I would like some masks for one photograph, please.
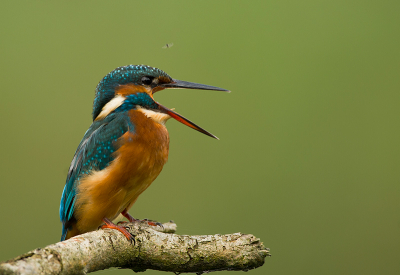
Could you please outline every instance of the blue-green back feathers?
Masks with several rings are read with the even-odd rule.
[[[60,218],[63,223],[63,227],[62,240],[64,240],[67,232],[68,227],[67,222],[73,218],[76,197],[77,187],[81,178],[95,170],[101,170],[107,167],[115,157],[114,152],[119,149],[117,141],[122,135],[128,131],[134,131],[133,126],[130,122],[128,117],[125,112],[120,112],[109,115],[105,119],[98,121],[94,121],[84,136],[76,151],[70,166],[65,186],[63,192],[60,205]]]

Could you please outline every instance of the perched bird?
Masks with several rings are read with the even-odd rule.
[[[172,110],[165,107],[154,100],[153,94],[164,89],[201,89],[205,90],[230,91],[216,87],[173,79],[161,69],[143,65],[129,65],[116,69],[105,76],[97,85],[93,107],[93,123],[86,132],[76,151],[70,166],[60,205],[60,217],[62,224],[62,240],[87,232],[95,230],[103,224],[102,228],[112,228],[120,231],[130,240],[132,235],[122,226],[113,224],[112,220],[121,214],[132,222],[137,220],[127,213],[141,193],[149,187],[159,174],[167,160],[169,148],[169,136],[164,123],[171,117],[188,126],[213,138],[218,138]]]

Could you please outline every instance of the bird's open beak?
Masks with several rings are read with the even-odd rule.
[[[229,90],[224,89],[212,86],[201,84],[189,82],[173,79],[174,80],[170,83],[160,85],[160,87],[167,89],[191,89],[212,90],[230,92]],[[169,115],[173,118],[182,123],[200,132],[216,139],[218,139],[218,138],[209,132],[198,126],[189,120],[179,114],[168,108],[158,103],[159,107],[160,111],[161,111]]]
[[[230,91],[228,90],[212,86],[201,84],[184,81],[174,79],[173,78],[171,83],[170,83],[159,85],[162,87],[168,89],[194,89],[207,90],[211,90],[222,91],[230,93]]]

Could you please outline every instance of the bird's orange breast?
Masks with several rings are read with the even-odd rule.
[[[84,178],[78,187],[78,191],[76,207],[77,226],[81,233],[96,229],[102,222],[103,218],[115,219],[124,209],[129,210],[140,194],[149,187],[161,171],[168,158],[169,144],[169,136],[165,126],[148,117],[142,112],[138,110],[131,110],[129,113],[130,119],[135,129],[124,134],[119,140],[120,146],[116,153],[116,157],[107,168],[100,171],[96,171]]]

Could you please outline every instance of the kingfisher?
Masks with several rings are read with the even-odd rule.
[[[166,121],[172,118],[196,130],[213,138],[218,138],[179,114],[155,101],[153,97],[154,93],[166,89],[191,89],[212,90],[229,92],[229,90],[207,85],[173,79],[166,73],[160,69],[144,65],[130,65],[117,68],[105,76],[96,87],[92,114],[93,122],[85,134],[79,145],[71,162],[61,199],[59,212],[62,225],[62,232],[61,241],[100,228],[109,228],[118,230],[130,241],[132,237],[126,228],[112,222],[115,218],[121,214],[131,222],[137,221],[128,212],[143,191],[157,178],[168,158],[169,146],[169,135],[165,125]],[[157,225],[149,221],[149,225]]]

